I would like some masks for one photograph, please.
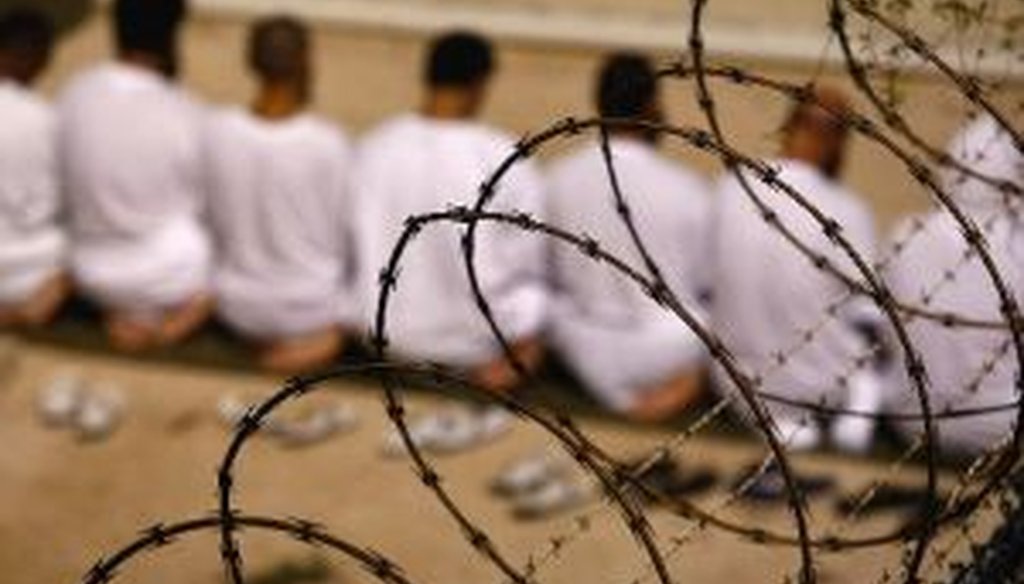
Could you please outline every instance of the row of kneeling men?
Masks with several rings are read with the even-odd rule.
[[[179,342],[215,314],[257,347],[264,366],[288,372],[318,366],[336,357],[348,335],[374,324],[383,267],[391,265],[397,278],[387,314],[387,335],[395,355],[464,369],[491,391],[512,390],[522,371],[506,358],[473,294],[463,261],[462,225],[425,225],[397,259],[392,256],[409,216],[474,204],[482,183],[515,151],[515,140],[477,120],[496,64],[489,41],[468,31],[444,34],[432,43],[423,68],[424,96],[419,110],[394,117],[353,146],[342,130],[307,109],[313,85],[310,33],[301,22],[284,16],[262,20],[252,27],[246,51],[259,89],[249,107],[206,109],[176,83],[178,30],[187,13],[183,0],[119,0],[113,4],[117,58],[80,75],[65,89],[54,110],[28,88],[47,62],[53,34],[45,20],[33,11],[12,11],[0,21],[0,323],[15,327],[46,323],[73,288],[101,307],[114,345],[130,352]],[[726,388],[741,374],[762,397],[788,447],[815,446],[825,438],[816,415],[831,410],[919,412],[919,400],[891,354],[900,338],[868,296],[852,292],[833,270],[864,280],[853,260],[794,199],[750,173],[724,178],[716,188],[659,152],[659,127],[664,117],[656,71],[642,55],[616,54],[602,64],[594,92],[598,114],[621,122],[544,171],[522,160],[499,182],[490,210],[524,212],[570,233],[583,234],[644,276],[664,283],[672,298],[656,303],[639,283],[568,244],[508,225],[482,223],[475,248],[476,285],[521,366],[535,368],[550,345],[604,404],[640,420],[663,420],[699,398],[709,368]],[[951,218],[939,213],[913,221],[895,237],[898,252],[876,253],[873,220],[864,203],[838,182],[849,133],[840,116],[849,107],[838,90],[820,88],[814,100],[794,106],[783,125],[777,176],[842,225],[841,236],[868,263],[883,259],[885,277],[899,302],[978,320],[998,319],[1000,303]],[[930,373],[932,410],[986,407],[1013,402],[1013,357],[1005,330],[945,328],[934,319],[903,316],[901,320]],[[1024,249],[1012,200],[980,175],[1021,184],[1021,149],[991,118],[980,118],[955,138],[949,154],[976,174],[948,173],[948,184],[967,214],[985,228],[995,260],[1013,287],[1020,280]],[[980,449],[1010,430],[1011,411],[942,421],[939,435],[950,448]],[[868,416],[839,416],[829,431],[841,444],[860,449],[871,437]],[[721,339],[737,367],[709,367],[714,337]],[[663,305],[685,312],[689,327]],[[921,422],[906,422],[908,432],[920,431]],[[802,254],[791,238],[814,251]]]

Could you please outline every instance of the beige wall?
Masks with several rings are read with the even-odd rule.
[[[362,132],[392,114],[415,106],[420,96],[417,84],[422,37],[347,29],[332,25],[320,27],[318,38],[319,85],[316,108],[354,132]],[[486,119],[517,133],[535,131],[566,115],[588,115],[590,79],[599,56],[595,51],[506,43],[501,47],[502,72],[496,82]],[[207,99],[217,103],[238,103],[247,100],[252,88],[243,70],[241,48],[246,25],[238,19],[206,16],[193,21],[187,36],[186,83]],[[853,149],[848,175],[849,182],[869,199],[884,227],[900,216],[925,207],[928,201],[907,177],[897,162],[873,145],[858,140]],[[774,134],[785,104],[772,95],[757,90],[720,87],[723,118],[737,145],[756,155],[770,155],[774,150]],[[938,144],[945,142],[963,118],[965,105],[934,80],[918,78],[907,87],[912,98],[907,109],[910,120]],[[63,44],[54,67],[44,82],[44,89],[54,93],[73,72],[109,54],[104,17],[98,15]],[[675,122],[698,123],[700,119],[692,98],[693,86],[686,81],[670,85],[671,114]],[[763,73],[803,81],[813,73],[798,66],[747,63]],[[676,149],[682,157],[708,173],[718,170],[712,159]],[[841,82],[843,77],[836,71],[826,71],[824,77]],[[1021,85],[1012,90],[1020,97]]]

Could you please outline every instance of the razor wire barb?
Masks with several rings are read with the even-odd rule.
[[[546,550],[517,565],[447,489],[444,477],[411,436],[403,394],[410,381],[421,379],[492,401],[539,428],[563,448],[604,493],[600,510],[613,509],[651,569],[634,583],[653,577],[663,584],[675,583],[669,560],[682,551],[696,533],[711,528],[758,545],[786,546],[799,554],[798,580],[802,583],[817,582],[816,554],[905,543],[910,547],[901,569],[905,583],[917,582],[932,543],[944,528],[956,528],[969,540],[970,521],[995,497],[1004,497],[1006,477],[1019,468],[1023,409],[1020,398],[1024,367],[1024,323],[1016,299],[986,245],[987,225],[967,216],[937,179],[937,169],[956,170],[1013,198],[1024,194],[1024,185],[985,175],[925,141],[898,109],[876,89],[850,35],[854,16],[882,29],[902,47],[935,69],[967,103],[991,116],[1013,138],[1016,149],[1024,151],[1021,132],[987,95],[991,87],[949,65],[922,37],[866,0],[827,0],[829,38],[838,40],[847,74],[881,120],[880,124],[853,109],[838,111],[816,100],[812,84],[792,84],[734,66],[708,62],[703,34],[708,0],[692,0],[687,56],[661,70],[661,76],[695,82],[695,100],[710,130],[636,120],[567,118],[521,140],[481,186],[474,202],[409,218],[380,277],[380,293],[371,341],[378,363],[294,379],[240,419],[217,473],[218,506],[214,516],[152,526],[123,548],[96,564],[82,580],[88,584],[110,583],[134,558],[169,547],[195,532],[217,531],[226,579],[233,584],[245,583],[243,549],[237,535],[246,530],[273,532],[348,557],[381,582],[413,583],[393,559],[334,535],[313,521],[245,514],[235,509],[238,487],[235,473],[246,445],[278,407],[316,391],[333,379],[358,373],[372,375],[383,387],[385,415],[401,437],[423,487],[438,501],[471,550],[488,562],[502,579],[520,584],[539,582],[540,569],[590,528],[589,515],[578,516],[572,532],[549,538]],[[484,223],[498,224],[566,245],[631,282],[694,333],[736,389],[637,465],[628,467],[591,440],[567,412],[539,408],[512,396],[487,394],[462,377],[432,365],[387,364],[389,302],[400,284],[400,269],[407,252],[425,229],[460,229],[462,258],[475,306],[501,350],[525,380],[531,375],[517,358],[492,309],[476,271],[477,232]],[[717,158],[738,181],[766,224],[810,263],[845,286],[846,291],[797,345],[781,350],[777,366],[785,368],[786,358],[813,342],[818,329],[846,302],[865,297],[880,307],[895,335],[920,411],[871,413],[776,395],[760,386],[763,372],[747,371],[718,337],[666,283],[657,259],[650,253],[619,179],[608,134],[625,128],[650,130]],[[913,229],[881,262],[872,263],[847,239],[840,224],[814,204],[813,199],[782,180],[773,166],[734,148],[721,125],[712,80],[774,93],[796,103],[816,103],[845,126],[891,156],[959,227],[967,249],[948,277],[934,284],[932,295],[965,264],[978,260],[1000,301],[998,320],[987,321],[932,309],[929,294],[916,303],[892,295],[880,273],[923,228]],[[924,431],[860,499],[839,530],[816,536],[807,515],[807,502],[792,470],[786,437],[781,437],[765,404],[772,402],[802,409],[809,416],[850,416],[922,423]],[[596,132],[614,208],[641,260],[638,267],[613,254],[594,238],[565,230],[522,212],[491,210],[507,172],[556,140],[584,136]],[[729,408],[744,409],[752,418],[767,450],[758,471],[708,509],[688,499],[670,498],[641,479],[643,472],[678,449]],[[1016,401],[992,406],[935,409],[930,402],[926,368],[905,327],[917,318],[953,329],[996,331],[1007,336],[969,385],[978,386],[1002,358],[1013,358],[1017,368]],[[959,489],[938,512],[936,421],[1016,412],[1016,429],[959,477]],[[886,534],[845,538],[843,532],[889,478],[923,454],[927,478],[927,511]],[[782,472],[794,533],[778,533],[725,518],[722,513],[773,464]],[[770,189],[796,204],[855,269],[852,275],[795,234],[760,196],[755,184]],[[687,526],[666,538],[654,532],[641,499],[655,499]],[[866,365],[874,347],[851,364],[852,370]],[[939,564],[951,554],[941,549],[932,555]]]

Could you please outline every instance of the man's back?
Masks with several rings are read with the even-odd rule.
[[[54,117],[49,105],[30,91],[11,82],[0,81],[0,125],[5,129],[0,135],[0,245],[11,240],[18,240],[36,233],[41,229],[52,228],[58,204],[58,189],[55,158],[55,128]]]
[[[372,321],[376,305],[379,272],[384,268],[409,216],[459,205],[472,206],[482,183],[513,150],[513,143],[499,133],[473,122],[437,120],[418,115],[404,115],[378,129],[365,140],[358,153],[353,188],[363,318]],[[411,245],[400,269],[397,295],[393,297],[390,339],[398,351],[465,364],[494,357],[495,347],[481,315],[476,311],[465,272],[459,240],[462,230],[453,224],[429,226]],[[539,324],[543,296],[539,275],[543,245],[535,234],[518,233],[511,228],[482,224],[477,259],[482,284],[493,302],[498,322],[510,327],[513,336]],[[493,209],[515,209],[536,213],[540,206],[540,184],[530,164],[515,168],[501,185]]]
[[[58,272],[63,266],[66,243],[64,234],[58,225],[59,199],[55,157],[55,124],[50,106],[29,90],[10,82],[0,81],[0,124],[4,129],[0,134],[0,276],[0,302],[20,302],[34,294],[45,279]]]
[[[726,178],[716,206],[714,250],[715,263],[713,317],[715,328],[749,374],[764,375],[765,390],[789,394],[797,393],[813,401],[824,395],[840,399],[838,377],[853,372],[853,360],[863,356],[868,346],[854,326],[861,319],[876,320],[869,301],[862,298],[849,299],[847,287],[835,277],[819,269],[766,221],[736,179]],[[849,193],[805,163],[788,160],[780,163],[779,177],[807,197],[809,201],[843,226],[843,233],[869,263],[874,257],[874,234],[872,220],[863,205]],[[781,223],[787,226],[808,248],[824,255],[838,268],[858,280],[862,279],[845,253],[829,241],[816,221],[780,192],[775,192],[751,177],[750,182],[758,196],[772,208]],[[833,303],[840,307],[833,316],[828,311]],[[813,332],[810,343],[804,338]]]
[[[210,192],[210,209],[219,256],[216,283],[223,304],[248,306],[285,303],[285,307],[310,306],[320,313],[334,306],[334,316],[317,315],[318,324],[336,321],[344,299],[339,296],[343,285],[347,202],[348,145],[342,133],[327,122],[307,113],[281,121],[265,121],[237,108],[216,115],[210,124],[206,154]],[[265,314],[260,316],[257,311],[250,314],[264,320],[284,315]]]
[[[199,166],[200,160],[199,109],[183,93],[157,74],[138,67],[121,64],[106,64],[84,74],[75,81],[60,102],[60,125],[63,173],[68,186],[70,217],[74,233],[81,237],[112,238],[141,236],[174,218],[197,215],[201,206]]]
[[[893,240],[906,242],[885,274],[896,298],[904,303],[979,321],[1002,321],[1001,304],[990,276],[966,242],[958,223],[943,210],[900,226]],[[930,383],[932,410],[979,408],[1011,403],[1017,399],[1014,381],[1017,363],[1009,332],[946,326],[932,320],[917,318],[905,323],[913,343],[922,356]],[[1021,222],[1019,201],[1004,198],[997,189],[978,180],[950,173],[945,184],[959,206],[985,233],[987,247],[1001,275],[1020,303],[1024,274],[1024,226]],[[997,129],[994,121],[985,117],[971,125],[954,140],[951,155],[983,175],[1024,185],[1024,158],[1015,150],[1007,135]],[[944,445],[975,450],[984,449],[1006,436],[1015,417],[1013,411],[979,418],[944,420],[939,423],[939,435]],[[921,406],[902,368],[893,368],[888,408],[904,413],[919,411]],[[921,424],[906,424],[911,432],[922,432]]]
[[[634,139],[618,139],[611,142],[615,171],[640,236],[673,292],[684,302],[692,302],[702,292],[709,205],[707,187],[700,178],[663,158],[650,146]],[[641,272],[645,272],[641,256],[616,208],[607,170],[600,148],[594,144],[555,164],[549,175],[548,217],[553,224],[575,233],[586,234],[599,242],[606,251],[626,260]],[[554,243],[552,276],[558,296],[583,317],[620,326],[653,311],[663,311],[632,282],[603,265],[580,255],[577,250]]]

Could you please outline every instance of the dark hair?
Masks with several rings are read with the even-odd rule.
[[[297,19],[286,16],[275,16],[258,21],[251,29],[248,44],[248,62],[253,71],[267,80],[292,80],[301,74],[307,65],[306,60],[310,43],[308,28]]]
[[[426,81],[431,87],[446,86],[468,86],[484,80],[492,73],[495,66],[492,46],[488,40],[481,36],[472,32],[458,31],[445,34],[434,40],[430,49],[425,73]]]
[[[0,50],[5,50],[37,55],[42,54],[48,54],[52,47],[55,39],[55,30],[53,22],[46,13],[38,9],[26,6],[14,8],[0,13]]]
[[[618,53],[607,57],[600,71],[597,90],[597,104],[600,115],[607,118],[635,118],[643,116],[655,101],[658,87],[658,79],[651,61],[643,55],[632,53]]]
[[[167,58],[172,56],[179,26],[187,15],[187,0],[116,0],[114,8],[115,30],[115,38],[118,48],[122,51],[137,51]]]

